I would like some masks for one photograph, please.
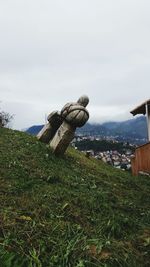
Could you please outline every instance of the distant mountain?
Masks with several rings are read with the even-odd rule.
[[[99,134],[114,135],[128,135],[133,136],[135,135],[141,138],[146,138],[147,130],[146,122],[146,118],[143,116],[141,116],[136,118],[121,122],[108,122],[101,124],[91,124],[87,123],[85,126],[80,129],[78,129],[78,132],[86,134],[87,133],[98,135]]]
[[[121,122],[106,122],[102,124],[98,124],[86,123],[86,125],[81,128],[78,128],[76,132],[77,134],[96,136],[109,137],[111,136],[120,141],[131,141],[139,143],[145,142],[145,141],[147,137],[147,131],[146,120],[145,116],[139,116],[141,117],[133,118],[133,119]],[[31,127],[25,132],[35,135],[40,131],[43,126],[44,125],[36,125]]]
[[[140,138],[146,138],[147,133],[146,118],[144,116],[140,116],[140,117],[133,119],[122,122],[116,122],[104,123],[103,126],[107,129],[108,129],[114,133],[119,135],[120,134],[126,134],[132,136],[136,136]]]
[[[35,125],[33,126],[32,126],[26,130],[26,132],[33,135],[37,135],[37,133],[41,130],[44,125]]]

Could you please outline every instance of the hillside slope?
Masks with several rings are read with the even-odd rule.
[[[88,159],[81,153],[70,148],[63,158],[56,158],[51,152],[48,146],[37,141],[36,138],[25,133],[4,129],[0,129],[0,266],[5,267],[28,267],[68,267],[133,266],[149,266],[150,226],[149,228],[150,216],[149,204],[150,202],[150,180],[146,177],[133,177],[129,174],[112,168],[94,159]]]

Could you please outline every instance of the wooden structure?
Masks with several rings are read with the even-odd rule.
[[[138,147],[139,148],[136,148],[135,155],[132,159],[131,157],[132,173],[133,175],[137,175],[140,173],[138,172],[150,173],[150,142],[148,143]]]
[[[140,171],[147,173],[150,173],[150,99],[149,99],[133,110],[132,109],[131,113],[134,116],[138,114],[141,114],[146,115],[147,119],[147,127],[148,143],[145,144],[136,148],[135,155],[131,160],[132,170],[132,174],[137,176]]]

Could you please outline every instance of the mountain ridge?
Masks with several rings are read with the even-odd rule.
[[[116,137],[117,138],[121,141],[125,140],[134,142],[134,140],[138,139],[140,144],[145,142],[147,137],[147,132],[146,119],[143,115],[139,117],[128,120],[120,122],[106,122],[101,124],[97,123],[86,123],[86,125],[81,128],[77,128],[76,133],[76,134],[89,135],[95,136],[99,135],[103,137],[108,136]],[[29,127],[27,130],[28,133],[35,135],[40,131],[43,126],[44,125],[36,125]]]

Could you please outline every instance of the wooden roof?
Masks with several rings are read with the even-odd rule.
[[[150,105],[150,99],[149,99],[143,103],[142,104],[138,106],[134,109],[131,111],[130,110],[131,115],[132,113],[134,117],[136,115],[138,114],[142,114],[145,115],[146,113],[146,104]]]

